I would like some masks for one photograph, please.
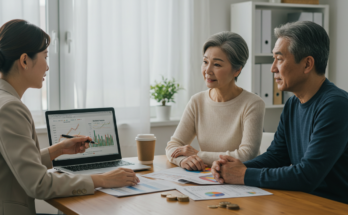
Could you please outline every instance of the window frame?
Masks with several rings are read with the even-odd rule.
[[[46,26],[47,32],[51,38],[51,43],[48,50],[49,58],[49,71],[47,74],[48,78],[47,79],[47,103],[48,101],[47,108],[49,110],[61,110],[60,82],[60,53],[59,16],[59,0],[46,0],[46,16],[47,22]],[[55,31],[55,37],[53,36]]]

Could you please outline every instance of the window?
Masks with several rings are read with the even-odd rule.
[[[38,26],[44,30],[46,30],[46,12],[45,7],[46,3],[45,0],[24,0],[26,1],[18,0],[14,0],[8,1],[4,0],[0,0],[0,25],[2,25],[8,21],[15,19],[23,19],[28,21]],[[47,82],[45,81],[43,85],[42,89],[28,89],[26,93],[23,95],[22,100],[27,106],[31,111],[36,124],[37,125],[41,125],[45,123],[44,116],[44,111],[47,110]]]
[[[47,74],[47,78],[42,89],[29,89],[24,95],[22,100],[28,106],[31,111],[37,126],[45,123],[44,114],[46,110],[81,108],[108,107],[115,107],[118,121],[135,122],[140,119],[148,125],[150,113],[149,85],[163,76],[169,78],[174,78],[186,89],[180,92],[172,109],[173,116],[181,116],[187,102],[192,94],[205,88],[195,82],[200,77],[201,46],[209,34],[207,21],[208,1],[186,0],[170,0],[166,1],[154,0],[86,0],[24,0],[0,1],[1,12],[0,25],[14,18],[21,18],[41,27],[51,36],[51,44],[49,48],[49,65],[50,69]]]
[[[166,1],[152,0],[120,0],[116,1],[110,0],[99,1],[95,0],[78,0],[72,1],[67,0],[59,2],[60,58],[60,78],[61,82],[60,89],[61,103],[61,108],[87,108],[105,106],[115,107],[117,116],[122,120],[127,120],[130,115],[135,116],[149,110],[149,84],[161,79],[162,75],[168,78],[175,78],[185,89],[176,96],[176,103],[172,105],[172,116],[180,117],[191,95],[205,88],[204,84],[195,84],[196,80],[201,80],[200,68],[201,60],[201,46],[208,35],[206,25],[199,25],[204,31],[194,31],[201,28],[193,26],[195,22],[205,22],[208,18],[198,20],[207,15],[201,8],[208,2],[204,1],[170,0]],[[135,113],[130,113],[133,109]]]

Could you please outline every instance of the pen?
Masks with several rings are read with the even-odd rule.
[[[63,134],[60,136],[67,138],[76,138],[73,136]],[[92,141],[87,140],[86,142],[94,144],[96,142]]]

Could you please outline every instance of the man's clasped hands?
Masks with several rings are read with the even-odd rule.
[[[247,167],[238,159],[232,157],[227,155],[219,155],[220,159],[212,163],[211,171],[215,179],[220,183],[234,184],[238,184],[243,185],[244,183],[244,178]],[[179,147],[170,155],[174,158],[181,156],[187,156],[181,161],[180,166],[183,168],[190,170],[204,170],[207,166],[199,156],[196,155],[200,152],[189,145]]]

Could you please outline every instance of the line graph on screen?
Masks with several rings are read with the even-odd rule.
[[[77,131],[80,125],[81,124],[77,124],[76,128],[70,128],[70,130],[66,133],[63,134],[70,135],[71,135],[71,132],[75,133],[72,131]],[[57,142],[59,142],[63,139],[67,139],[65,138],[61,136],[60,135],[59,141]],[[76,134],[72,134],[75,135],[80,135],[81,132],[80,132]]]

